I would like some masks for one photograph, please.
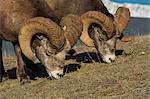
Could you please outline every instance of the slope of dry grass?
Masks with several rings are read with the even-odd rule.
[[[66,73],[64,77],[58,80],[49,80],[45,78],[37,78],[37,80],[33,80],[29,83],[24,85],[19,85],[19,84],[18,80],[14,79],[5,80],[4,82],[0,83],[0,99],[51,99],[53,98],[58,99],[58,98],[62,99],[67,98],[71,99],[73,98],[77,99],[82,98],[100,98],[119,99],[125,97],[131,99],[148,99],[150,95],[150,79],[149,75],[150,70],[149,65],[150,67],[150,38],[148,37],[141,37],[143,38],[137,37],[139,38],[133,41],[134,42],[124,43],[119,43],[118,47],[120,47],[125,50],[124,51],[121,55],[121,52],[117,57],[116,61],[110,64],[100,63],[96,61],[100,60],[96,57],[95,49],[84,47],[86,46],[81,46],[74,48],[77,52],[71,57],[67,58],[66,62],[67,70],[66,68]],[[14,66],[7,64],[7,69],[10,69],[14,67]],[[91,52],[89,53],[84,53],[86,52]],[[15,62],[11,62],[14,63],[15,66]]]

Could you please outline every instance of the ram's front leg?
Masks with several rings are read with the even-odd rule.
[[[14,44],[14,47],[17,58],[18,68],[18,73],[19,79],[21,83],[21,84],[29,82],[27,78],[27,76],[25,72],[25,64],[22,57],[22,53],[19,45],[18,44]]]
[[[0,82],[2,82],[2,79],[5,72],[3,64],[2,53],[2,40],[0,40]]]

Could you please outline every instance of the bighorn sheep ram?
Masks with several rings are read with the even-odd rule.
[[[118,9],[115,16],[109,13],[107,9],[104,5],[101,0],[0,0],[0,35],[1,41],[5,40],[13,42],[15,50],[18,60],[18,71],[21,82],[25,79],[24,65],[25,65],[22,59],[21,54],[22,50],[23,54],[35,63],[37,63],[38,59],[45,65],[46,69],[50,76],[55,78],[59,78],[59,76],[63,75],[63,71],[64,65],[63,63],[66,52],[68,50],[75,44],[80,37],[85,44],[89,46],[95,46],[105,62],[110,63],[115,57],[114,53],[116,41],[121,35],[128,23],[130,15],[129,10],[126,8],[122,7]],[[47,37],[48,41],[45,43],[41,43],[39,47],[38,44],[35,44],[36,53],[37,55],[35,56],[31,49],[31,42],[35,36],[37,34],[42,34]],[[4,71],[2,63],[2,58],[1,60],[1,76],[3,75]],[[42,45],[47,45],[45,46]],[[2,53],[1,56],[2,57]]]

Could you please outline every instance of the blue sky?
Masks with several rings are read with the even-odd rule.
[[[136,3],[141,4],[150,5],[150,0],[110,0],[113,1],[121,3]]]

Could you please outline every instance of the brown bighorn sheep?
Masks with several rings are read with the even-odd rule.
[[[129,10],[123,7],[118,9],[116,15],[114,16],[110,14],[104,5],[101,0],[0,0],[0,20],[1,18],[0,27],[0,36],[1,40],[7,40],[13,42],[18,60],[18,71],[21,81],[25,79],[24,65],[25,65],[22,59],[21,54],[22,50],[23,54],[35,63],[39,62],[38,61],[37,56],[41,62],[46,66],[47,71],[49,75],[55,78],[59,78],[59,75],[63,75],[62,71],[64,66],[62,62],[63,62],[65,55],[66,51],[72,47],[76,42],[81,34],[82,28],[82,22],[83,24],[83,30],[81,38],[82,41],[89,46],[95,46],[102,56],[103,60],[109,63],[109,61],[115,59],[111,56],[114,51],[117,37],[118,39],[125,28],[128,22],[129,18]],[[43,45],[35,46],[36,52],[36,57],[33,53],[31,49],[31,39],[37,34],[42,34],[48,38],[48,42],[46,42],[47,48],[43,47]],[[50,54],[47,56],[47,49]],[[94,29],[91,28],[93,23]],[[82,20],[78,16],[82,16]],[[108,42],[113,43],[108,45]],[[90,30],[95,32],[88,32]],[[95,35],[91,34],[95,33]],[[1,67],[3,67],[2,65],[1,63]],[[1,62],[2,64],[2,59]]]

